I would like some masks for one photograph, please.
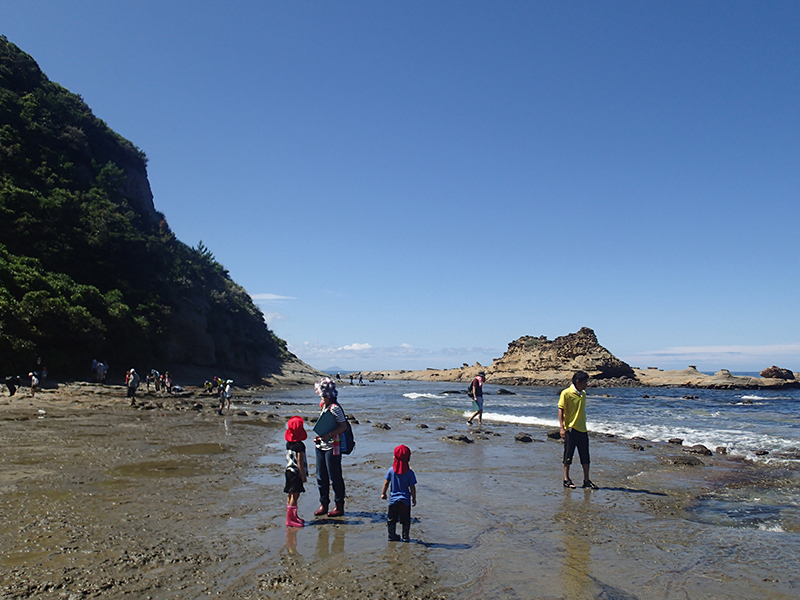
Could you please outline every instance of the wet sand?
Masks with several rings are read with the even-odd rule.
[[[594,492],[561,488],[560,442],[546,440],[545,431],[528,428],[533,443],[515,442],[520,427],[487,425],[481,431],[445,417],[421,429],[411,415],[389,415],[391,431],[374,428],[373,415],[357,414],[357,451],[343,460],[348,496],[345,519],[312,519],[317,500],[313,478],[313,446],[309,443],[312,475],[298,513],[310,523],[301,530],[285,528],[283,433],[286,419],[293,414],[315,415],[317,404],[311,393],[307,403],[248,406],[222,418],[211,408],[213,401],[197,393],[176,399],[144,395],[138,409],[129,408],[121,387],[77,386],[38,393],[37,398],[0,396],[0,506],[0,597],[5,598],[366,598],[796,598],[800,592],[796,566],[800,557],[800,523],[778,532],[720,525],[703,518],[703,498],[721,489],[759,489],[777,484],[797,490],[797,472],[789,467],[753,465],[718,457],[701,457],[706,466],[671,465],[669,456],[685,456],[680,449],[639,441],[644,450],[632,449],[627,441],[592,437],[593,478],[603,489]],[[380,486],[396,443],[406,443],[413,451],[411,464],[419,480],[411,543],[387,543]],[[441,438],[466,433],[474,444],[452,443]]]

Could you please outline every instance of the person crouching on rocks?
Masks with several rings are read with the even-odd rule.
[[[297,513],[300,494],[305,491],[303,484],[307,481],[308,471],[304,440],[307,439],[303,418],[299,416],[294,416],[289,419],[285,433],[287,466],[286,465],[284,493],[288,493],[286,525],[290,527],[302,527],[306,524],[303,519],[299,518]]]
[[[336,400],[338,395],[334,381],[330,378],[324,378],[315,385],[315,391],[321,398],[320,406],[321,412],[315,430],[318,434],[315,439],[316,455],[316,476],[320,502],[320,506],[314,514],[320,516],[338,517],[344,515],[345,485],[342,474],[340,444],[340,437],[347,428],[346,414]],[[329,493],[331,483],[334,491],[335,508],[329,511],[330,499]],[[319,429],[320,425],[327,422],[334,426],[327,431]]]

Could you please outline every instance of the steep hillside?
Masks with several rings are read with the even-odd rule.
[[[134,364],[138,369],[194,367],[229,370],[257,379],[281,370],[282,361],[297,359],[287,351],[286,344],[268,329],[261,311],[202,243],[191,248],[174,237],[164,215],[156,210],[147,176],[145,154],[94,116],[81,97],[48,80],[31,57],[0,36],[0,312],[0,374],[26,372],[39,355],[53,376],[85,375],[93,358],[110,362],[113,375]]]

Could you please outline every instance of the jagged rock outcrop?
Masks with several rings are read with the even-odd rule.
[[[586,371],[592,379],[634,378],[634,373],[632,368],[599,344],[593,330],[584,326],[578,332],[559,337],[551,341],[544,336],[536,337],[524,336],[510,343],[505,354],[486,369],[487,380],[497,384],[531,385],[533,381],[569,379],[574,372],[580,370]]]
[[[795,378],[794,374],[791,370],[778,367],[774,365],[770,367],[765,369],[760,372],[760,376],[765,378],[769,378],[790,380],[794,380]]]
[[[488,383],[502,385],[567,385],[575,371],[585,370],[595,381],[602,380],[601,385],[637,385],[633,369],[599,344],[593,330],[584,326],[578,332],[559,337],[551,341],[544,337],[524,336],[510,343],[506,353],[486,368],[479,364],[446,370],[364,372],[363,377],[371,379],[390,379],[436,381],[457,381],[468,383],[482,370],[486,373]]]

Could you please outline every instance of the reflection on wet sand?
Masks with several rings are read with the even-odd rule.
[[[315,555],[318,560],[323,560],[335,555],[344,553],[345,549],[345,528],[342,526],[317,526],[318,534]]]
[[[591,544],[589,531],[591,524],[586,521],[589,517],[588,513],[581,504],[590,504],[592,492],[588,490],[577,490],[573,492],[564,489],[564,498],[559,511],[555,516],[556,523],[560,525],[562,542],[564,547],[564,554],[561,570],[562,587],[566,598],[577,599],[594,597],[594,584],[591,577],[592,567],[590,554]],[[581,500],[575,497],[583,495]]]

